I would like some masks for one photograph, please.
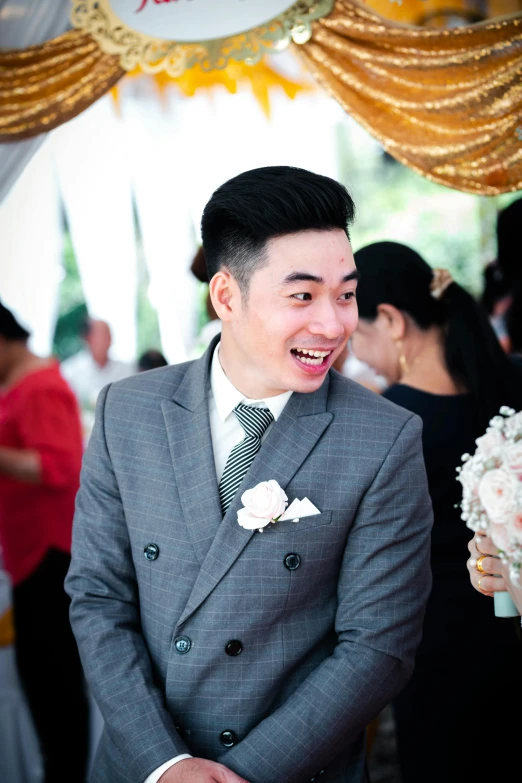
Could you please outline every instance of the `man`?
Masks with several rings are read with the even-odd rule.
[[[94,409],[97,397],[101,389],[108,384],[125,378],[134,373],[134,368],[130,365],[110,358],[110,350],[112,342],[110,327],[105,321],[87,318],[82,328],[82,336],[85,341],[86,348],[63,362],[61,366],[62,373],[74,391],[80,403],[82,410]]]
[[[203,211],[202,230],[213,305],[224,327],[201,360],[163,369],[116,384],[100,394],[95,430],[85,460],[75,523],[73,560],[66,586],[72,598],[72,619],[86,673],[107,723],[91,778],[98,783],[242,783],[302,783],[319,778],[330,783],[359,783],[365,780],[364,728],[408,681],[430,586],[429,541],[432,514],[421,450],[419,419],[329,369],[357,325],[356,272],[347,232],[355,208],[346,190],[333,180],[299,169],[276,167],[246,172],[218,188]],[[237,524],[247,491],[268,480],[277,482],[291,502],[309,500],[318,511],[251,530]]]
[[[0,546],[5,567],[13,585],[13,603],[17,667],[33,718],[44,762],[45,783],[59,783],[71,780],[71,768],[75,769],[74,780],[84,780],[88,749],[88,711],[81,664],[69,621],[69,599],[64,590],[63,583],[69,566],[74,500],[78,488],[82,453],[80,420],[75,397],[61,376],[56,362],[37,357],[27,347],[28,333],[0,302]]]

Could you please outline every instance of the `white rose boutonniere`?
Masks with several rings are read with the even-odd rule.
[[[288,498],[284,491],[274,479],[260,483],[255,487],[244,492],[241,498],[244,507],[237,511],[238,523],[245,529],[262,531],[265,526],[272,522],[277,522],[286,509]]]

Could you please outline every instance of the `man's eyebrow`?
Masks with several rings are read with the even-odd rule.
[[[323,284],[324,280],[322,277],[303,272],[296,272],[290,274],[282,280],[282,285],[288,285],[292,284],[296,282],[302,282],[306,281],[310,282],[314,282],[318,284]]]
[[[320,285],[324,283],[324,278],[304,272],[294,272],[285,277],[282,282],[283,285],[291,285],[297,282],[313,282]],[[341,278],[341,284],[354,280],[359,280],[359,273],[356,269]]]

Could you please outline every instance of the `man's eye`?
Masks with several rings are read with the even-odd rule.
[[[349,292],[347,292],[341,295],[341,298],[344,298],[345,301],[348,301],[355,297],[355,292],[353,291]]]
[[[312,297],[313,296],[309,293],[299,293],[301,294],[296,294],[292,295],[292,297],[297,299],[300,301],[311,301]]]

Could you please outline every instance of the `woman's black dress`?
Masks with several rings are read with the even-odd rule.
[[[431,559],[434,585],[426,611],[422,641],[417,653],[415,670],[410,682],[394,703],[400,764],[404,783],[462,783],[478,779],[508,780],[509,771],[519,767],[519,747],[522,737],[520,720],[510,716],[519,715],[522,692],[522,645],[520,639],[520,620],[495,618],[492,599],[481,595],[472,588],[466,566],[469,555],[467,544],[473,534],[460,518],[461,485],[456,481],[456,468],[465,452],[474,453],[476,438],[482,434],[475,425],[472,395],[437,395],[397,383],[383,394],[393,402],[419,415],[423,421],[423,448],[434,515]]]

